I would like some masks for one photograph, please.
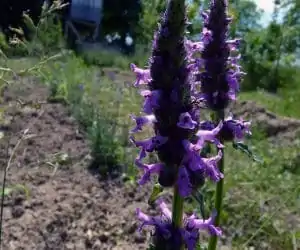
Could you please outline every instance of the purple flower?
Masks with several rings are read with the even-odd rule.
[[[198,137],[198,141],[197,144],[203,145],[205,141],[209,141],[214,143],[218,148],[222,148],[224,147],[221,143],[216,137],[217,135],[221,130],[223,126],[223,123],[221,122],[219,122],[218,126],[211,130],[198,130],[198,133],[197,131],[196,136]]]
[[[192,193],[193,189],[193,187],[190,181],[188,172],[186,168],[187,167],[181,166],[179,169],[177,183],[179,188],[179,192],[182,197],[186,197],[190,195]]]
[[[228,141],[237,140],[239,141],[244,139],[245,135],[251,135],[251,133],[250,129],[251,123],[250,121],[240,120],[234,119],[232,115],[230,115],[224,120],[224,124],[222,130],[220,131],[220,135],[224,140]]]
[[[149,90],[143,90],[140,92],[143,97],[144,97],[143,112],[147,114],[152,114],[153,110],[154,109],[159,108],[159,103],[158,103],[161,92],[158,90],[151,91]]]
[[[212,181],[217,182],[224,177],[223,172],[222,174],[218,168],[217,164],[222,158],[222,152],[220,149],[217,155],[210,158],[202,158],[203,161],[205,165],[205,171],[204,171],[207,176],[209,176]]]
[[[130,141],[135,144],[136,147],[140,147],[141,149],[139,157],[139,159],[146,157],[146,152],[151,152],[167,142],[168,139],[169,138],[158,135],[157,136],[151,137],[151,138],[139,141],[136,141],[133,136],[130,137]]]
[[[140,159],[137,158],[135,161],[135,163],[139,168],[143,170],[144,174],[143,175],[138,182],[140,185],[144,185],[146,182],[150,181],[150,178],[152,174],[158,174],[161,170],[163,168],[163,164],[159,163],[153,164],[143,164]]]
[[[227,2],[223,1],[211,1],[209,12],[201,13],[204,20],[204,27],[202,33],[201,40],[204,44],[204,48],[201,52],[201,58],[204,62],[204,67],[199,67],[199,71],[196,75],[196,81],[201,81],[201,90],[205,97],[208,107],[213,110],[220,110],[226,108],[230,100],[236,100],[236,93],[239,89],[238,82],[239,79],[234,77],[234,73],[230,72],[230,73],[227,72],[230,65],[230,53],[235,53],[240,43],[240,39],[227,40],[228,32],[228,26],[230,19],[227,15]]]
[[[199,219],[197,218],[195,214],[192,215],[186,219],[186,228],[188,228],[190,230],[206,230],[212,235],[221,236],[222,234],[222,230],[218,227],[214,226],[214,222],[216,215],[217,215],[215,210],[214,210],[210,218],[206,219],[207,220]]]
[[[170,219],[166,218],[164,218],[163,215],[161,217],[159,216],[152,217],[142,212],[140,208],[137,208],[136,211],[137,218],[142,222],[138,230],[141,231],[144,226],[153,226],[159,228],[160,231],[163,232],[164,237],[169,238],[171,234],[171,233],[167,228],[166,223],[165,221]]]
[[[137,87],[141,85],[142,84],[148,84],[151,78],[150,77],[150,70],[148,69],[143,69],[139,68],[134,64],[132,63],[130,66],[132,71],[135,73],[136,77],[136,82],[134,83],[134,87]]]
[[[203,43],[204,42],[200,41],[195,42],[188,40],[185,41],[185,45],[186,47],[188,52],[192,53],[192,54],[196,52],[200,52],[203,48]]]
[[[182,172],[181,177],[181,181],[179,182],[180,186],[184,189],[182,194],[182,196],[186,196],[191,193],[190,186],[191,186],[190,182],[193,177],[194,172],[197,173],[208,176],[212,180],[216,182],[224,177],[222,173],[219,170],[217,166],[218,161],[222,159],[222,152],[220,149],[217,155],[210,158],[204,158],[200,156],[200,149],[202,149],[201,145],[195,144],[194,144],[187,141],[183,142],[187,152],[183,160],[182,164],[188,167],[190,173],[187,171]],[[202,184],[202,180],[203,179],[199,178],[200,183],[193,183],[196,187],[200,184]],[[183,180],[187,180],[186,185],[182,184]]]
[[[212,41],[212,31],[211,31],[204,27],[202,33],[202,40],[204,44],[205,45]]]
[[[192,119],[191,115],[187,112],[183,113],[181,113],[179,117],[179,123],[178,121],[177,126],[185,129],[191,129],[191,130],[195,129],[195,128],[197,124],[197,122]]]
[[[146,115],[142,116],[130,115],[137,125],[130,132],[135,133],[141,131],[145,125],[152,125],[155,135],[148,139],[137,141],[131,135],[130,140],[141,150],[134,163],[143,172],[138,182],[141,186],[149,181],[152,175],[158,175],[158,183],[164,187],[172,187],[177,186],[175,196],[187,197],[203,185],[208,178],[215,182],[221,180],[224,176],[217,166],[222,159],[224,146],[221,142],[224,133],[229,131],[234,138],[241,138],[243,134],[247,132],[248,123],[243,121],[238,122],[232,118],[223,119],[217,124],[208,121],[200,123],[200,110],[204,105],[214,111],[225,110],[230,100],[235,100],[243,74],[238,63],[240,57],[236,52],[240,43],[239,39],[227,40],[230,19],[227,15],[227,1],[211,1],[210,11],[202,13],[204,21],[204,27],[200,36],[200,41],[194,42],[188,40],[184,37],[186,20],[184,0],[180,1],[169,1],[167,9],[162,18],[154,38],[151,56],[148,69],[142,69],[131,63],[131,68],[136,76],[135,88],[145,84],[147,89],[140,90],[140,94],[144,99],[142,110]],[[139,209],[136,210],[137,216],[141,223],[140,229],[146,226],[154,226],[154,245],[163,249],[178,250],[183,243],[190,250],[194,250],[199,239],[200,230],[205,230],[214,235],[221,236],[221,228],[214,226],[215,213],[208,219],[199,219],[195,214],[183,217],[183,225],[176,225],[172,220],[172,213],[161,199],[157,203],[161,211],[161,216],[148,216]],[[160,162],[146,165],[143,160],[149,152],[156,151]],[[203,153],[211,144],[218,149],[218,155],[210,156],[208,152]],[[182,213],[181,209],[176,209],[172,212]]]
[[[131,133],[135,133],[139,131],[142,131],[143,126],[147,125],[148,124],[152,124],[157,121],[156,120],[156,119],[154,115],[150,115],[142,116],[138,117],[134,115],[130,115],[130,116],[136,123],[136,127],[131,130]]]
[[[214,221],[216,214],[215,210],[211,217],[207,219],[199,219],[194,213],[190,216],[184,215],[182,228],[177,229],[180,233],[188,250],[194,250],[196,245],[199,240],[199,231],[205,230],[212,235],[222,236],[222,230],[218,227],[214,226]],[[173,234],[174,234],[171,222],[172,218],[172,213],[167,206],[165,202],[160,199],[155,203],[159,206],[161,212],[161,216],[149,216],[144,213],[137,207],[136,212],[138,218],[141,222],[139,229],[140,230],[145,226],[152,226],[156,229],[156,233],[160,233],[163,238],[167,239],[171,239]],[[172,242],[168,243],[172,245]]]
[[[141,223],[138,230],[140,231],[142,230],[144,226],[153,226],[156,230],[157,236],[160,236],[166,239],[169,239],[172,235],[172,228],[171,230],[172,224],[172,214],[170,210],[168,209],[166,204],[160,199],[156,201],[156,203],[159,207],[161,212],[161,216],[150,216],[142,212],[140,208],[136,208],[136,214],[138,219]]]

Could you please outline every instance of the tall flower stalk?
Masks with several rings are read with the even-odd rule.
[[[148,139],[137,141],[132,134],[130,140],[141,150],[135,161],[136,166],[141,170],[142,175],[138,182],[142,185],[149,181],[152,175],[157,175],[159,185],[164,188],[173,188],[173,198],[172,211],[161,198],[156,200],[156,204],[160,209],[162,215],[151,217],[144,213],[138,207],[136,214],[141,223],[140,230],[145,226],[153,226],[152,249],[171,250],[196,249],[199,239],[199,231],[205,230],[212,235],[210,249],[216,249],[216,237],[221,235],[222,231],[218,226],[220,221],[223,187],[224,168],[223,151],[224,147],[223,143],[228,140],[241,139],[248,130],[249,124],[244,121],[234,120],[232,116],[225,118],[224,111],[230,100],[234,100],[238,89],[238,82],[243,74],[237,64],[239,56],[234,54],[239,40],[226,40],[228,25],[230,21],[226,13],[227,3],[223,0],[211,1],[209,12],[203,13],[204,27],[199,42],[193,42],[185,39],[186,17],[186,8],[184,0],[169,0],[167,7],[154,38],[152,52],[148,68],[142,69],[131,63],[131,69],[136,75],[135,87],[140,88],[140,93],[144,99],[143,110],[144,115],[138,116],[130,115],[137,124],[131,133],[139,133],[145,125],[153,125],[155,135]],[[209,218],[199,218],[196,213],[190,214],[184,214],[184,199],[192,195],[203,186],[207,178],[217,183],[215,208]],[[206,107],[216,113],[217,120],[200,122],[200,111],[201,107]],[[160,162],[148,164],[144,162],[148,154],[154,150],[157,154]],[[203,155],[203,150],[207,144],[216,146],[216,155]]]

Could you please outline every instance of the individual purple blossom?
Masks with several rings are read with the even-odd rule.
[[[135,133],[141,131],[142,131],[142,129],[145,125],[152,124],[157,121],[154,115],[152,113],[151,115],[139,116],[131,115],[130,117],[136,122],[136,126],[131,131],[131,133]]]
[[[205,164],[205,172],[206,176],[210,177],[211,180],[215,182],[217,182],[221,179],[224,178],[224,174],[220,172],[220,171],[218,168],[217,163],[221,160],[223,155],[221,150],[219,150],[217,155],[209,158],[202,158],[202,159]]]
[[[185,113],[180,114],[179,119],[178,123],[177,121],[177,126],[185,129],[190,129],[192,130],[196,128],[196,126],[198,123],[192,119],[191,115],[187,112],[183,112]]]
[[[163,166],[163,164],[161,163],[149,164],[145,164],[140,161],[142,160],[137,158],[135,161],[135,164],[143,171],[143,175],[142,176],[138,182],[141,185],[143,185],[149,181],[150,181],[151,175],[154,174],[158,174],[161,170]]]
[[[214,143],[218,148],[223,148],[223,146],[219,140],[216,137],[221,130],[223,126],[223,124],[224,123],[220,122],[219,123],[216,127],[211,130],[203,130],[201,129],[196,132],[196,135],[198,138],[197,144],[203,145],[204,141],[210,141]]]
[[[167,142],[168,139],[169,138],[158,135],[157,135],[148,139],[137,141],[135,140],[133,136],[130,137],[130,141],[135,144],[136,147],[140,147],[141,148],[140,155],[139,159],[146,157],[146,152],[152,152],[156,149],[157,149],[161,146]]]
[[[220,236],[222,235],[222,230],[218,227],[214,226],[214,222],[216,215],[217,215],[215,210],[214,210],[210,218],[206,219],[207,220],[200,219],[199,220],[195,214],[194,214],[187,218],[186,221],[186,227],[189,229],[203,230],[207,230],[211,235],[215,235]]]
[[[132,71],[134,72],[136,76],[136,80],[134,84],[134,87],[137,87],[141,85],[142,84],[148,84],[151,78],[150,75],[150,70],[148,69],[143,69],[139,68],[134,64],[132,63],[130,66]]]
[[[244,139],[246,135],[251,135],[250,126],[251,126],[251,122],[240,119],[241,120],[234,119],[232,115],[231,115],[224,119],[224,128],[220,131],[221,135],[224,139],[225,140],[235,140],[240,141]]]
[[[212,41],[212,31],[211,31],[204,27],[202,33],[202,41],[204,45],[205,45]]]
[[[152,114],[153,110],[159,108],[159,99],[161,95],[161,91],[157,90],[149,91],[151,90],[143,90],[139,93],[144,97],[143,112],[147,114]]]
[[[190,195],[191,194],[193,190],[193,186],[191,182],[190,183],[190,179],[188,171],[185,166],[181,166],[179,169],[177,183],[179,188],[179,192],[182,197],[186,197]]]

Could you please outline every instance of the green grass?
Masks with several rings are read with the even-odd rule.
[[[294,222],[293,226],[292,218],[300,219],[300,183],[299,161],[300,143],[294,145],[289,147],[275,146],[268,143],[264,140],[254,138],[251,142],[252,146],[262,159],[262,163],[253,162],[247,157],[229,147],[226,152],[225,183],[226,196],[225,197],[225,203],[224,228],[237,232],[234,239],[235,244],[239,246],[253,245],[258,249],[263,249],[263,243],[269,247],[268,249],[293,249],[292,242],[295,235],[300,233]]]
[[[250,100],[254,101],[263,106],[269,110],[279,115],[289,117],[300,118],[300,97],[299,99],[300,93],[300,84],[297,85],[290,88],[282,89],[276,95],[268,93],[262,90],[242,93],[239,97],[240,100]]]

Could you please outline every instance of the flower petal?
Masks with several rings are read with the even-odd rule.
[[[150,181],[150,178],[152,174],[158,174],[161,170],[163,166],[164,165],[160,163],[152,164],[146,164],[142,163],[138,158],[135,161],[135,163],[139,168],[143,170],[144,173],[141,178],[140,178],[138,182],[140,185],[144,185],[146,182]]]
[[[207,176],[209,176],[212,181],[217,182],[224,177],[223,173],[220,172],[217,165],[218,161],[220,161],[222,157],[222,152],[223,151],[219,150],[217,155],[213,157],[209,158],[203,158],[203,160],[205,164],[205,172]]]
[[[153,115],[140,116],[140,117],[134,115],[130,115],[131,118],[136,122],[136,126],[129,132],[134,133],[135,133],[139,131],[142,131],[143,126],[156,122],[156,120],[155,115],[151,114]]]
[[[178,178],[177,182],[179,190],[179,194],[183,197],[185,197],[189,196],[192,192],[192,186],[190,182],[188,173],[185,167],[183,166],[182,165],[179,169]]]
[[[191,115],[187,112],[183,113],[181,113],[179,117],[179,122],[178,120],[177,126],[185,129],[195,129],[195,128],[197,124],[197,122],[192,119]]]
[[[130,67],[133,72],[134,72],[136,76],[136,80],[134,84],[134,87],[137,87],[142,84],[148,84],[151,78],[150,75],[150,70],[148,69],[144,69],[138,68],[135,64],[131,63]]]
[[[211,217],[206,220],[201,219],[189,218],[186,219],[186,226],[191,229],[196,230],[194,229],[202,230],[206,230],[212,235],[221,236],[222,234],[222,230],[218,227],[214,226],[214,222],[216,214],[215,210],[214,210]]]
[[[156,203],[159,207],[160,208],[163,215],[169,220],[173,219],[172,218],[172,214],[171,210],[167,207],[166,203],[161,199],[158,199],[156,202]]]

